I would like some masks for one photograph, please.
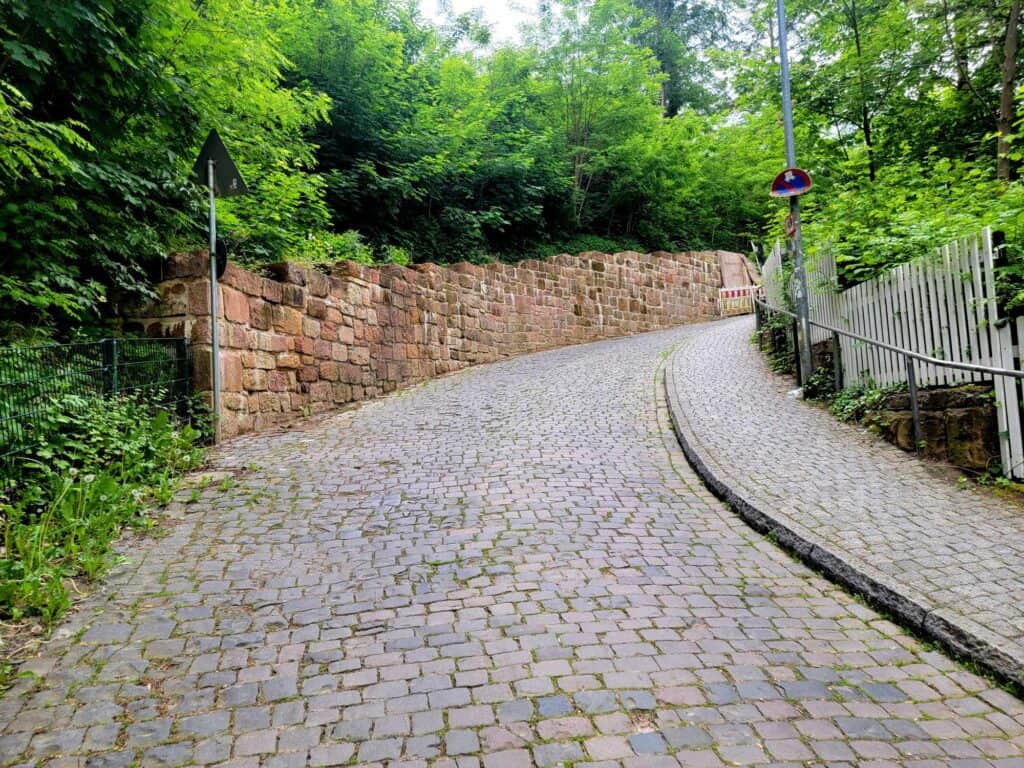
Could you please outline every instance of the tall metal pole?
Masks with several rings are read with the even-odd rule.
[[[799,198],[795,196],[790,198],[790,206],[794,227],[794,233],[791,239],[791,251],[794,263],[795,297],[798,332],[798,354],[801,379],[805,384],[810,381],[812,370],[807,282],[803,256]],[[787,164],[789,168],[797,167],[794,135],[788,49],[787,24],[784,0],[776,0],[779,35],[783,108]]]
[[[209,259],[210,277],[211,345],[212,407],[213,437],[215,443],[219,441],[220,431],[220,365],[218,315],[218,289],[216,247],[215,167],[214,159],[209,159],[208,164],[208,179],[210,211],[209,216]]]

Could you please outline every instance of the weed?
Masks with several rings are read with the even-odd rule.
[[[166,505],[174,494],[176,477],[201,462],[200,435],[193,427],[180,425],[168,412],[144,400],[121,397],[90,397],[68,394],[53,398],[25,434],[25,444],[6,467],[0,497],[0,617],[39,616],[48,626],[70,607],[69,589],[75,578],[97,579],[113,564],[112,543],[124,526],[146,527],[150,524],[144,513],[147,501]]]
[[[888,396],[903,389],[900,385],[882,388],[877,387],[872,381],[867,383],[848,388],[836,394],[832,400],[830,408],[833,414],[841,421],[847,422],[863,420],[866,415],[883,407]]]

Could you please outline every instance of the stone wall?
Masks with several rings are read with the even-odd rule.
[[[222,436],[268,429],[303,415],[378,396],[407,385],[470,366],[544,349],[652,330],[716,317],[720,273],[715,252],[675,254],[591,253],[516,264],[370,267],[343,261],[331,275],[290,264],[272,265],[269,278],[230,264],[221,282]],[[194,342],[197,390],[209,390],[210,312],[206,254],[172,256],[158,289],[161,301],[139,313],[137,320],[149,335],[184,335]]]
[[[987,470],[1000,461],[996,405],[992,385],[963,385],[965,386],[923,390],[919,391],[919,408],[923,443],[921,450],[926,457],[947,462],[959,468],[980,472]],[[865,417],[865,422],[887,440],[907,451],[916,450],[909,394],[897,393],[887,397],[883,408]]]

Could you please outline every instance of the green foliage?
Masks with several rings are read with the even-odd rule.
[[[954,239],[973,234],[986,224],[1008,231],[1010,262],[1002,268],[1004,290],[1022,303],[1018,236],[1022,195],[1011,173],[997,177],[996,136],[1002,132],[998,116],[1005,40],[1008,34],[1009,0],[984,3],[977,0],[871,0],[861,2],[795,0],[789,6],[791,24],[799,41],[793,56],[793,78],[798,163],[812,172],[816,190],[804,198],[804,241],[809,252],[831,246],[836,253],[845,284],[863,281],[894,265],[925,254]],[[736,71],[737,107],[760,117],[778,119],[780,112],[772,14],[761,8],[751,16],[759,55],[744,54],[731,62]],[[768,229],[770,237],[780,237],[786,205],[779,205]],[[1009,136],[1011,172],[1022,159]],[[1019,84],[1019,66],[1009,85]]]
[[[830,367],[817,367],[803,387],[805,398],[816,400],[830,400],[836,394],[835,389],[835,379],[833,371]]]
[[[722,167],[729,154],[710,137],[717,123],[689,112],[676,123],[661,120],[662,64],[647,46],[658,23],[641,5],[621,0],[580,0],[548,4],[522,45],[464,53],[472,33],[464,19],[440,29],[429,28],[403,5],[363,1],[329,3],[293,0],[279,9],[275,29],[294,68],[288,79],[312,84],[331,98],[329,120],[314,130],[319,168],[327,180],[327,198],[335,229],[359,229],[373,244],[399,246],[417,260],[484,261],[493,253],[511,259],[554,250],[579,235],[636,243],[637,249],[742,245],[741,236],[757,230],[764,210],[750,199],[747,184],[716,183],[709,194],[700,174],[729,177],[739,164]],[[681,35],[687,23],[678,8],[669,23]],[[681,69],[675,67],[677,85],[683,88]],[[765,163],[752,146],[748,157]]]
[[[775,313],[764,318],[758,331],[755,332],[754,341],[766,354],[769,366],[773,372],[783,374],[791,374],[796,372],[796,351],[793,341],[793,320],[789,316]]]
[[[163,409],[144,400],[121,397],[82,396],[68,393],[51,398],[28,426],[22,450],[8,459],[4,467],[4,484],[0,504],[3,549],[0,553],[0,616],[38,615],[49,624],[69,606],[69,580],[80,577],[95,579],[110,565],[111,543],[124,525],[146,525],[144,513],[147,501],[154,496],[166,503],[175,478],[200,462],[199,433],[191,426],[181,426]]]
[[[853,421],[858,422],[863,420],[868,414],[881,408],[890,394],[901,390],[900,386],[879,388],[871,382],[845,389],[836,394],[831,403],[830,410],[840,421],[847,422]]]
[[[767,185],[784,164],[774,26],[770,4],[751,4],[740,14],[733,0],[554,0],[544,4],[518,44],[494,45],[478,11],[430,24],[410,0],[71,0],[59,3],[11,0],[0,5],[0,335],[96,324],[129,301],[145,296],[168,250],[202,247],[204,197],[190,177],[192,161],[208,130],[217,127],[237,161],[252,194],[220,201],[220,228],[234,257],[251,264],[289,259],[324,266],[339,258],[393,262],[516,259],[600,238],[613,249],[747,248],[751,241],[778,235],[786,210],[766,199]],[[1010,173],[1023,159],[998,97],[1009,92],[1001,76],[1010,0],[791,1],[798,161],[815,175],[815,192],[806,199],[805,238],[809,252],[830,242],[838,250],[845,280],[857,281],[987,223],[1011,234],[1000,281],[1013,306],[1024,306],[1024,239],[1017,237],[1024,195]]]

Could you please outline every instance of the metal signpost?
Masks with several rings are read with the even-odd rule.
[[[799,197],[811,189],[810,177],[796,166],[796,162],[788,52],[787,22],[784,0],[776,0],[779,35],[783,108],[787,162],[788,169],[778,176],[772,188],[773,196],[790,198],[790,217],[787,223],[787,230],[791,230],[790,243],[794,264],[795,292],[800,380],[805,386],[812,374],[808,301],[806,276],[803,257]]]
[[[216,196],[226,197],[245,194],[247,190],[239,172],[216,131],[212,129],[192,170],[198,183],[209,188],[209,257],[210,279],[211,343],[211,371],[213,430],[215,443],[219,440],[220,416],[220,365],[218,316],[219,295],[218,280],[226,266],[226,255],[221,260],[216,231]]]

